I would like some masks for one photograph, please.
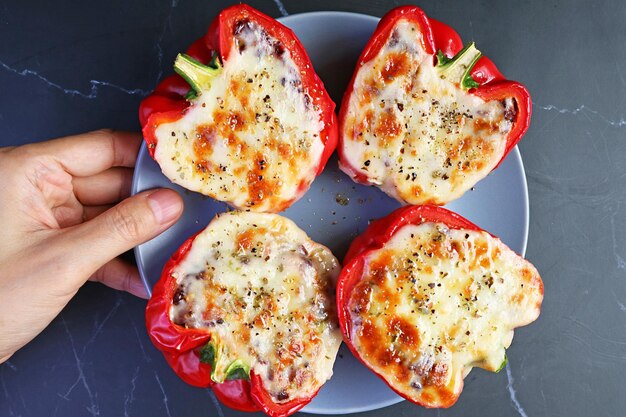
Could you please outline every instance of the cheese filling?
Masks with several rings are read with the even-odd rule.
[[[538,317],[543,294],[543,285],[536,269],[497,239],[484,232],[450,229],[439,223],[425,223],[418,226],[410,225],[402,227],[384,247],[369,254],[366,259],[362,278],[353,291],[348,305],[352,324],[350,337],[357,350],[367,363],[395,389],[418,402],[428,406],[452,405],[460,393],[464,376],[475,366],[492,371],[498,371],[505,361],[505,349],[511,344],[514,328],[528,324]]]
[[[459,80],[445,79],[433,63],[434,58],[423,50],[422,36],[418,26],[406,20],[400,20],[379,54],[360,68],[355,80],[342,131],[345,160],[341,168],[350,175],[361,174],[392,197],[410,204],[444,204],[459,197],[495,168],[506,150],[507,137],[516,114],[515,103],[512,99],[486,101],[463,90],[459,85]]]
[[[327,248],[314,242],[291,221],[278,215],[231,212],[216,217],[205,230],[196,237],[190,250],[173,272],[178,285],[170,312],[171,320],[182,327],[210,330],[215,359],[212,375],[214,381],[221,382],[231,377],[231,371],[239,366],[247,374],[250,370],[261,377],[264,387],[277,404],[312,396],[332,374],[332,367],[342,338],[337,323],[334,298],[334,287],[340,268],[336,259]]]
[[[259,25],[244,19],[235,25],[233,35],[235,39],[227,59],[223,64],[222,73],[212,81],[209,89],[202,91],[182,118],[174,122],[161,124],[156,130],[157,142],[155,157],[165,175],[179,185],[228,203],[235,207],[255,211],[281,211],[302,195],[315,178],[324,146],[319,134],[324,128],[321,114],[304,88],[301,74],[285,45],[270,37]]]

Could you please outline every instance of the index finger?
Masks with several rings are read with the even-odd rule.
[[[116,131],[105,129],[43,142],[35,145],[41,153],[46,154],[56,159],[65,169],[69,173],[75,176],[90,176],[101,172],[112,167],[134,167],[138,152],[142,142],[141,134],[133,132]]]

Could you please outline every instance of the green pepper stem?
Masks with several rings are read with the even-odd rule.
[[[242,361],[241,359],[237,359],[230,363],[230,364],[226,369],[225,374],[226,372],[226,380],[245,379],[249,379],[250,370],[250,366]]]
[[[211,64],[216,66],[215,68],[203,64],[186,54],[178,54],[174,64],[174,70],[182,77],[186,80],[198,96],[202,91],[210,88],[211,82],[214,78],[220,74],[222,69],[217,60],[211,62]]]
[[[211,372],[210,374],[211,380],[217,383],[222,383],[226,380],[243,379],[249,379],[250,370],[250,366],[240,359],[236,359],[228,363],[229,358],[223,345],[213,340],[203,347],[200,352],[200,361],[211,365]]]
[[[502,369],[504,369],[508,362],[508,358],[505,354],[502,362],[498,368],[496,371],[495,369],[495,373],[499,373]]]
[[[458,81],[461,88],[467,90],[480,86],[470,75],[471,70],[482,55],[480,51],[475,47],[475,43],[472,42],[467,45],[452,58],[448,58],[439,51],[437,55],[438,62],[437,65],[441,79],[447,79],[454,82]]]

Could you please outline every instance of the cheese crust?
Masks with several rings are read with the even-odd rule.
[[[499,370],[505,361],[505,350],[511,344],[514,328],[531,323],[538,317],[543,296],[543,284],[535,268],[497,239],[485,232],[450,229],[441,222],[403,226],[383,248],[371,252],[366,256],[362,279],[355,287],[348,301],[351,327],[350,339],[359,354],[373,370],[384,378],[392,388],[414,402],[430,407],[447,407],[454,403],[462,390],[463,379],[474,366],[493,371]]]
[[[358,69],[341,128],[343,158],[339,166],[350,176],[363,176],[386,193],[402,202],[410,204],[444,204],[458,198],[496,167],[506,151],[507,137],[516,113],[513,99],[486,101],[460,88],[458,80],[445,79],[435,66],[433,56],[424,52],[422,35],[418,25],[402,18],[395,26],[385,44],[376,56]]]
[[[211,333],[211,341],[217,353],[212,378],[217,381],[224,381],[230,365],[238,363],[261,377],[264,387],[277,404],[313,396],[325,381],[331,377],[333,364],[341,341],[341,334],[338,327],[334,299],[334,288],[340,269],[338,261],[326,247],[314,242],[290,220],[274,214],[231,212],[217,216],[194,240],[191,248],[182,261],[172,272],[178,285],[169,315],[174,323],[190,328],[205,329]]]
[[[235,40],[220,75],[212,80],[210,88],[200,94],[179,120],[161,125],[156,129],[157,143],[154,156],[165,175],[176,184],[226,202],[234,207],[251,211],[278,212],[288,207],[304,193],[316,176],[324,147],[320,135],[325,126],[320,113],[304,88],[301,74],[285,45],[270,37],[264,29],[252,21],[242,20],[235,25],[233,36]]]

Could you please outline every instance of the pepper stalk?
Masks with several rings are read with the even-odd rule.
[[[495,373],[499,373],[501,370],[505,368],[508,363],[508,358],[506,354],[505,355],[503,360],[498,368],[498,369],[495,370]]]
[[[190,56],[186,54],[178,54],[174,64],[174,69],[180,76],[184,78],[191,87],[191,91],[184,97],[189,100],[201,94],[203,90],[209,89],[212,81],[215,78],[221,73],[222,69],[215,53],[211,61],[208,65],[203,64]]]
[[[222,383],[226,381],[238,379],[250,380],[250,366],[239,359],[229,362],[223,345],[217,344],[211,341],[200,350],[200,361],[209,364],[211,367],[211,380],[216,383]]]
[[[442,79],[459,80],[459,86],[465,90],[479,87],[480,84],[474,80],[470,74],[471,70],[482,55],[480,51],[475,47],[475,43],[472,42],[467,45],[452,58],[446,57],[440,49],[437,54],[437,68]]]

